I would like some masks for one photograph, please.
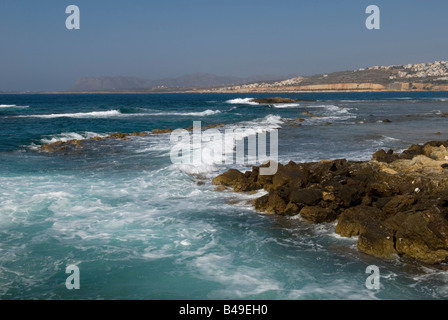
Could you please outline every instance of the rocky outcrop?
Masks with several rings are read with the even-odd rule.
[[[53,143],[45,144],[41,146],[41,151],[49,153],[68,153],[81,150],[84,146],[85,142],[100,141],[108,140],[112,139],[121,140],[130,140],[130,137],[144,137],[150,135],[166,134],[174,131],[170,128],[160,129],[156,128],[150,132],[141,132],[125,133],[119,132],[113,133],[105,137],[100,137],[98,136],[83,140],[73,139],[75,140],[62,141],[58,141]],[[210,125],[203,126],[202,129],[207,129],[225,126],[225,124],[208,124]],[[189,131],[193,130],[193,126],[185,129]]]
[[[155,129],[150,133],[155,134],[159,134],[170,133],[174,130],[170,129]]]
[[[242,172],[232,169],[214,178],[212,183],[217,186],[229,188],[237,192],[245,192],[263,189],[268,193],[252,201],[255,209],[264,213],[290,216],[299,215],[308,223],[320,223],[337,221],[336,232],[345,237],[358,236],[358,249],[365,253],[384,258],[393,258],[399,256],[413,258],[426,263],[437,263],[448,261],[448,141],[432,141],[422,145],[414,145],[400,154],[382,150],[375,153],[371,161],[357,162],[343,159],[310,163],[296,163],[292,161],[285,165],[279,164],[277,172],[271,176],[259,176],[259,167],[253,167],[251,171]]]
[[[274,104],[289,103],[293,103],[295,100],[288,98],[272,97],[274,98],[265,98],[253,99],[250,101],[255,102],[261,104]]]
[[[41,145],[41,151],[49,153],[54,153],[63,152],[65,153],[75,151],[82,149],[86,141],[101,141],[110,139],[129,140],[131,136],[135,137],[137,136],[141,137],[149,135],[147,132],[141,132],[125,133],[117,132],[109,135],[105,137],[100,137],[98,136],[83,140],[76,139],[65,141],[58,141],[53,143],[45,144]]]

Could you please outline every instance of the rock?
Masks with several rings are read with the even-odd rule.
[[[448,152],[446,148],[444,146],[434,147],[427,145],[425,145],[424,148],[424,153],[427,157],[437,161],[444,161],[448,160]]]
[[[60,151],[65,150],[66,146],[64,142],[62,141],[58,141],[53,143],[47,144],[45,144],[41,146],[41,151],[47,152],[51,153]]]
[[[357,246],[358,250],[367,254],[377,257],[381,258],[390,259],[397,257],[397,252],[395,248],[394,234],[393,230],[385,226],[379,221],[369,221],[366,225],[364,230],[359,236]]]
[[[379,162],[383,162],[390,163],[400,158],[399,157],[399,156],[393,153],[393,150],[390,149],[387,153],[382,149],[374,153],[372,157],[372,160],[375,160]]]
[[[284,214],[288,216],[294,216],[298,214],[299,214],[300,210],[298,206],[295,204],[291,202],[289,202],[284,210]]]
[[[393,230],[395,234],[398,229],[404,222],[407,219],[409,215],[414,214],[414,212],[405,212],[401,211],[396,214],[387,218],[387,219],[383,221],[383,225]]]
[[[134,132],[130,135],[133,136],[138,136],[143,137],[148,135],[148,133],[146,132]]]
[[[385,214],[390,216],[402,212],[406,211],[411,210],[416,201],[416,199],[414,195],[396,195],[382,207],[382,210]]]
[[[448,256],[448,222],[438,211],[436,207],[432,209],[415,213],[407,217],[397,230],[396,235],[396,248],[398,253],[431,264],[443,262],[447,260]]]
[[[266,210],[268,206],[269,196],[269,194],[267,194],[253,200],[253,203],[254,207],[257,211],[266,212],[267,214]]]
[[[325,201],[329,201],[331,202],[336,200],[336,198],[334,194],[335,193],[329,192],[323,192],[322,194],[324,202]]]
[[[249,181],[248,180],[244,174],[238,170],[234,169],[231,169],[226,172],[216,177],[212,180],[212,184],[215,185],[220,185],[228,187],[232,187],[234,191],[238,192],[245,191],[250,191],[249,185]]]
[[[157,129],[159,128],[155,129],[150,133],[155,134],[159,134],[170,133],[174,130],[167,128],[169,129]]]
[[[424,144],[424,146],[427,146],[428,145],[432,147],[439,147],[441,146],[448,147],[448,141],[442,141],[437,140],[433,141],[430,141]]]
[[[296,99],[293,101],[298,102],[314,102],[317,100],[313,99]]]
[[[421,155],[423,154],[423,146],[419,145],[413,145],[399,155],[400,159],[413,159],[414,156]]]
[[[350,208],[341,213],[338,218],[338,223],[335,230],[339,235],[346,237],[357,236],[365,231],[369,221],[374,220],[383,220],[385,216],[382,211],[376,208],[367,206],[355,206],[357,207]]]
[[[67,148],[74,149],[83,147],[82,146],[82,140],[72,139],[74,140],[62,141],[58,141],[53,143],[41,145],[41,151],[51,153],[64,152],[68,150]]]
[[[299,214],[306,221],[314,223],[332,222],[337,218],[336,232],[344,237],[358,236],[358,250],[371,255],[389,259],[399,255],[416,259],[426,263],[440,263],[448,260],[448,172],[444,169],[448,168],[448,141],[431,141],[423,145],[413,145],[399,155],[391,151],[379,150],[370,161],[325,160],[311,163],[296,163],[292,161],[285,165],[279,164],[277,173],[272,176],[259,176],[259,167],[253,167],[251,171],[242,173],[237,170],[231,170],[213,179],[213,183],[224,187],[231,187],[235,191],[250,191],[264,188],[269,193],[252,201],[256,210],[272,214],[293,216]]]
[[[225,126],[225,124],[221,123],[219,124],[210,124],[203,127],[203,129],[208,129],[212,128],[221,127]]]
[[[273,98],[265,98],[253,99],[250,101],[255,102],[261,104],[276,104],[287,103],[291,103],[295,102],[295,100],[287,98],[275,97],[271,97]]]
[[[278,195],[278,193],[274,191],[271,191],[268,195],[268,199],[266,208],[263,210],[267,213],[285,214],[284,213],[287,205],[286,204],[282,197]]]
[[[130,135],[129,133],[125,133],[117,132],[118,133],[114,133],[106,137],[106,138],[113,139],[118,139],[127,140]]]
[[[335,212],[330,208],[324,208],[316,206],[305,206],[300,210],[300,214],[303,219],[309,222],[316,223],[330,222],[334,221],[337,217],[337,213]]]
[[[363,194],[363,193],[359,187],[346,184],[348,185],[343,185],[337,193],[336,191],[336,198],[341,200],[341,204],[345,207],[356,206],[362,202]]]
[[[311,206],[315,205],[320,202],[323,198],[323,194],[322,190],[314,189],[295,189],[290,191],[290,193],[289,200],[294,203],[300,206]]]
[[[382,122],[385,123],[391,123],[392,121],[388,119],[383,119]]]

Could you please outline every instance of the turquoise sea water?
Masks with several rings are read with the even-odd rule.
[[[262,94],[72,95],[0,95],[0,299],[357,299],[444,299],[448,297],[448,273],[439,267],[427,266],[401,259],[386,261],[358,253],[355,239],[341,238],[334,232],[335,224],[310,225],[298,217],[288,218],[256,213],[247,201],[260,195],[215,192],[210,179],[230,168],[247,169],[244,164],[176,166],[170,160],[170,135],[166,134],[89,144],[79,152],[64,154],[50,154],[39,151],[43,143],[103,136],[116,132],[151,131],[156,128],[187,128],[198,120],[204,125],[224,123],[219,129],[250,128],[259,131],[279,128],[279,161],[283,163],[342,158],[367,161],[378,148],[392,148],[399,151],[417,143],[448,138],[447,119],[442,113],[448,113],[448,92],[434,93],[358,93],[280,94],[285,97],[317,100],[284,105],[255,105],[248,98],[273,96]],[[366,268],[369,264],[378,266],[381,274],[379,291],[366,289]],[[78,265],[80,272],[80,290],[67,290],[65,283],[68,276],[65,272],[68,265]],[[297,117],[306,118],[301,127],[290,126]],[[306,110],[314,115],[303,115]]]

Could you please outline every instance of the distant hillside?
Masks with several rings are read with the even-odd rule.
[[[397,91],[448,90],[448,61],[438,61],[431,63],[426,63],[391,66],[377,66],[350,71],[346,71],[292,78],[281,81],[257,82],[246,84],[233,86],[217,87],[203,92],[276,92],[333,91]]]
[[[204,73],[196,73],[194,74],[186,75],[175,78],[169,78],[157,80],[151,80],[134,77],[114,76],[92,77],[85,77],[78,80],[71,90],[78,91],[94,91],[115,90],[138,89],[160,89],[189,88],[195,88],[214,87],[226,85],[237,85],[259,81],[284,80],[295,75],[280,76],[268,75],[258,75],[245,78],[226,76],[221,76]]]
[[[223,76],[201,73],[186,75],[176,78],[169,78],[158,80],[150,80],[133,77],[88,77],[80,79],[71,90],[81,92],[127,93],[176,92],[198,92],[235,93],[264,92],[268,93],[281,92],[321,92],[326,91],[330,92],[343,91],[448,91],[448,61],[438,61],[430,63],[426,63],[388,66],[377,66],[353,70],[306,76],[299,76],[295,75],[285,76],[260,75],[246,78]]]

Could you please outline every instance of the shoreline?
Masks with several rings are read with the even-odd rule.
[[[260,168],[268,165],[254,166],[251,171],[241,172],[235,169],[231,169],[215,177],[212,182],[218,192],[227,190],[246,193],[264,190],[268,193],[252,201],[251,204],[256,211],[279,216],[300,216],[304,223],[317,224],[338,221],[334,231],[342,237],[358,237],[357,244],[358,251],[380,258],[387,259],[410,258],[424,264],[442,265],[448,261],[448,141],[430,141],[423,145],[413,145],[398,155],[392,151],[378,150],[369,161],[323,160],[319,162],[278,164],[278,172],[271,176],[263,176],[259,174]]]
[[[444,90],[330,90],[296,91],[292,90],[270,91],[248,91],[244,90],[238,91],[221,91],[217,92],[203,91],[180,91],[158,92],[131,92],[123,91],[115,92],[101,91],[95,92],[85,91],[81,92],[71,91],[62,91],[40,92],[28,92],[6,93],[0,93],[0,95],[59,95],[57,94],[66,95],[72,94],[87,95],[91,95],[96,94],[101,95],[122,94],[135,95],[158,94],[253,94],[272,94],[281,93],[279,94],[288,93],[395,93],[400,92],[404,93],[423,92],[448,92],[448,88]]]

